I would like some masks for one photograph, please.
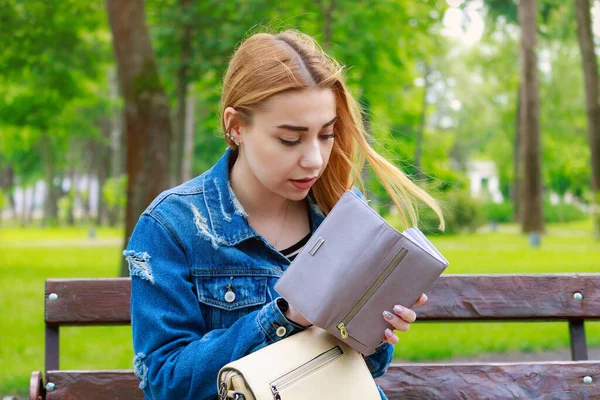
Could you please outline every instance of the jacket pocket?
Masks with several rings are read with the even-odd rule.
[[[229,327],[239,318],[255,310],[262,308],[266,301],[267,281],[267,277],[247,276],[195,276],[194,278],[201,310],[206,322],[208,330],[225,328]]]

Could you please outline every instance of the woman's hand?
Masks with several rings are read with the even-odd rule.
[[[413,310],[400,305],[395,305],[392,312],[388,311],[383,311],[383,318],[392,325],[395,330],[404,332],[408,331],[410,324],[415,321],[416,315]],[[392,331],[394,330],[388,328],[384,331],[385,338],[385,342],[392,344],[396,344],[399,340],[398,336]],[[427,296],[423,293],[420,298],[414,306],[419,306],[424,304],[427,300]]]
[[[309,321],[290,304],[289,305],[288,309],[284,312],[285,317],[289,320],[297,324],[302,326],[307,327],[312,325],[313,324]]]

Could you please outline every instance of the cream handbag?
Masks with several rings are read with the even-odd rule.
[[[305,400],[309,399],[380,400],[379,392],[362,355],[351,347],[323,329],[314,326],[228,364],[221,369],[218,375],[219,400],[235,399],[252,400]]]

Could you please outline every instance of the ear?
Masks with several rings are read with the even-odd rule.
[[[232,107],[230,106],[225,109],[223,114],[224,122],[227,132],[231,132],[232,128],[234,130],[239,131],[238,112]]]

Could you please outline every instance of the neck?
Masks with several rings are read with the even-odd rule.
[[[255,217],[272,216],[275,211],[276,216],[284,212],[290,200],[284,197],[272,192],[263,186],[247,167],[239,154],[232,168],[230,174],[231,187],[238,200],[249,216],[251,215]]]

